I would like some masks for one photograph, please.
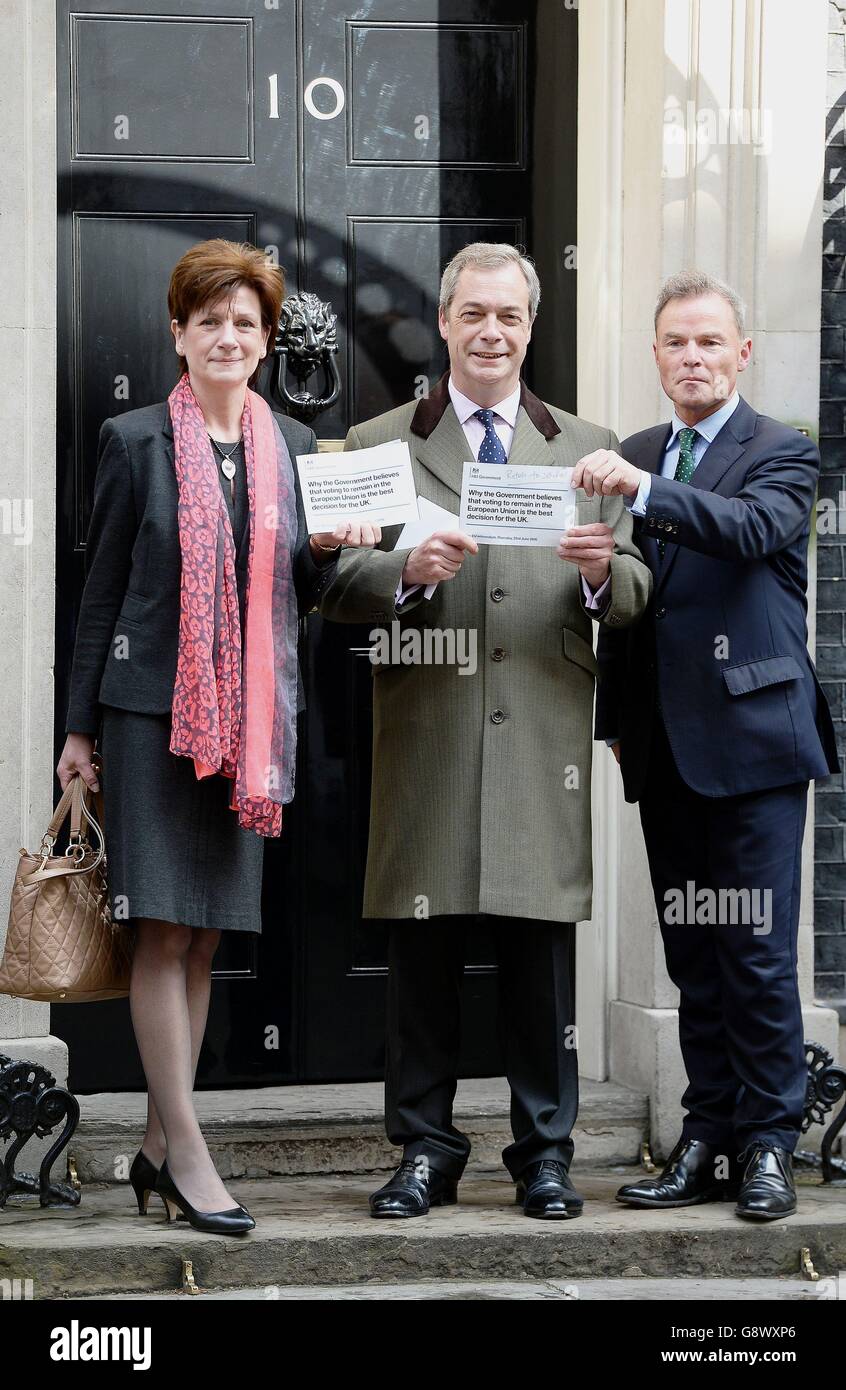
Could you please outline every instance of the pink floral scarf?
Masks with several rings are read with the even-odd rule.
[[[293,798],[296,743],[297,673],[297,610],[292,571],[292,554],[297,532],[295,485],[290,455],[276,420],[265,400],[248,388],[241,422],[247,478],[250,532],[244,640],[241,633],[232,528],[204,418],[185,372],[168,399],[174,438],[174,461],[179,493],[178,520],[182,562],[178,659],[172,706],[171,753],[193,758],[198,779],[218,772],[233,780],[230,808],[238,812],[239,825],[267,837],[281,835],[283,805]]]

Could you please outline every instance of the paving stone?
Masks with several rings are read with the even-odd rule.
[[[799,1213],[788,1219],[762,1225],[737,1219],[729,1202],[663,1212],[626,1209],[613,1200],[618,1185],[643,1175],[638,1169],[573,1166],[573,1180],[586,1199],[585,1215],[573,1221],[543,1222],[526,1218],[514,1201],[514,1188],[505,1173],[470,1171],[459,1187],[459,1205],[435,1210],[426,1218],[401,1221],[372,1220],[366,1197],[383,1179],[382,1174],[243,1180],[232,1191],[254,1214],[258,1228],[242,1239],[224,1238],[195,1232],[182,1221],[168,1227],[162,1206],[153,1198],[147,1218],[137,1217],[131,1189],[116,1185],[86,1188],[80,1208],[43,1210],[12,1199],[0,1216],[0,1278],[32,1278],[34,1298],[156,1291],[179,1288],[182,1258],[192,1259],[196,1281],[205,1289],[246,1288],[274,1291],[289,1287],[413,1283],[451,1280],[574,1283],[633,1275],[655,1279],[797,1276],[801,1247],[807,1246],[821,1276],[846,1271],[846,1188],[821,1186],[817,1174],[802,1178]]]

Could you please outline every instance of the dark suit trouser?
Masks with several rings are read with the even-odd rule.
[[[472,918],[449,916],[426,920],[392,920],[389,933],[389,971],[387,996],[386,1129],[390,1142],[403,1146],[405,1159],[425,1156],[430,1166],[451,1177],[460,1178],[470,1151],[470,1140],[452,1124],[460,1039],[460,992],[465,956],[465,931]],[[578,1076],[571,963],[575,925],[513,918],[485,917],[498,947],[499,1030],[511,1094],[511,1123],[514,1140],[502,1153],[503,1161],[515,1179],[527,1164],[546,1158],[570,1163],[573,1152],[571,1133],[578,1110]]]
[[[647,786],[639,806],[669,975],[680,990],[679,1027],[681,1049],[689,1083],[682,1100],[686,1111],[683,1138],[704,1140],[729,1153],[740,1152],[754,1139],[794,1150],[800,1130],[806,1087],[802,1018],[796,970],[802,842],[807,800],[807,782],[730,797],[709,798],[692,791],[680,778],[661,721],[656,720]],[[770,914],[761,925],[729,919],[740,915],[727,900],[716,925],[698,925],[685,908],[683,925],[667,922],[668,890],[680,889],[688,898],[688,882],[698,889],[759,889],[758,907],[765,908],[764,890],[771,889]]]

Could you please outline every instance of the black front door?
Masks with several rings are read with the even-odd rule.
[[[556,0],[522,4],[509,0],[367,0],[357,6],[322,0],[90,0],[84,10],[59,0],[59,391],[56,736],[61,747],[76,612],[83,581],[84,543],[101,419],[166,397],[176,377],[164,301],[170,269],[188,245],[214,235],[268,247],[285,268],[289,289],[314,291],[337,312],[343,390],[338,403],[315,424],[321,438],[341,440],[349,425],[425,392],[446,366],[435,317],[440,270],[453,251],[475,238],[524,244],[537,259],[545,296],[526,376],[535,389],[566,408],[574,407],[576,12]],[[369,799],[370,665],[352,653],[367,634],[310,616],[303,624],[301,650],[308,706],[301,724],[297,799],[280,842],[267,844],[262,936],[222,941],[198,1083],[217,1086],[378,1077],[383,1069],[384,929],[360,916]],[[71,1084],[79,1091],[140,1087],[144,1083],[124,1000],[109,1004],[55,1007],[51,1027],[71,1045]],[[467,959],[464,1074],[496,1074],[501,1068],[494,1027],[495,975],[482,932]]]

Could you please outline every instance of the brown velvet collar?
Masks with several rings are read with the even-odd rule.
[[[411,431],[424,439],[429,437],[441,419],[447,407],[451,403],[448,388],[449,372],[445,372],[428,396],[420,400],[411,422]],[[525,410],[533,424],[547,441],[562,431],[543,402],[530,391],[521,378],[520,387],[520,404]]]

